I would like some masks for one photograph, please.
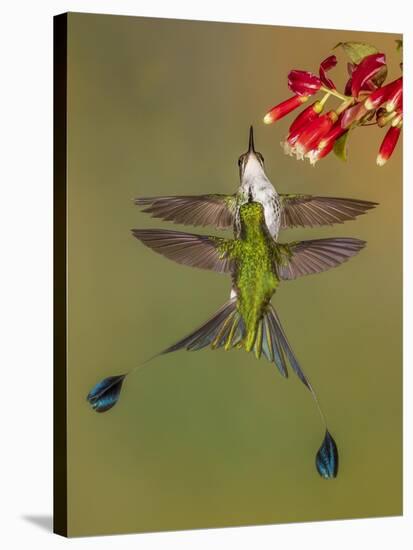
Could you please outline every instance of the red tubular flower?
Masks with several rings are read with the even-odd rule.
[[[377,89],[371,93],[364,103],[366,109],[371,110],[379,108],[396,90],[401,89],[402,91],[402,78],[400,78],[388,84]]]
[[[326,72],[335,67],[337,63],[337,59],[335,55],[332,55],[321,62],[319,69],[319,76],[322,83],[325,86],[330,89],[334,89],[336,88],[332,80],[327,77]]]
[[[330,130],[320,141],[317,147],[309,151],[306,155],[312,165],[314,165],[317,161],[326,156],[331,152],[334,146],[335,141],[347,131],[342,127],[339,119],[333,126]]]
[[[335,140],[330,140],[325,146],[321,148],[317,147],[317,148],[307,153],[306,157],[308,157],[310,162],[310,164],[314,165],[320,160],[329,154],[332,150],[333,149]]]
[[[353,97],[358,97],[359,93],[369,80],[377,74],[386,64],[385,56],[382,52],[364,57],[358,65],[354,69],[351,76],[352,80],[351,89]]]
[[[289,133],[285,140],[280,144],[283,146],[285,154],[292,155],[295,151],[295,144],[302,132],[303,128],[315,120],[319,115],[323,108],[322,102],[317,101],[311,105],[301,112],[291,125],[289,129]]]
[[[289,133],[292,134],[296,132],[299,128],[317,118],[319,114],[323,108],[321,102],[317,101],[312,104],[305,109],[298,115],[289,128]]]
[[[308,100],[308,96],[302,96],[296,95],[288,99],[275,106],[267,112],[263,120],[265,124],[270,124],[275,121],[280,119],[285,116],[298,107],[303,103]]]
[[[337,120],[337,114],[333,111],[329,111],[328,113],[320,116],[313,121],[303,127],[301,132],[295,144],[294,151],[293,151],[296,155],[297,159],[303,159],[305,154],[316,147],[320,141],[329,131]]]
[[[403,113],[403,94],[401,94],[401,96],[397,105],[395,109],[397,113]]]
[[[333,140],[327,144],[322,148],[318,147],[308,152],[305,156],[309,160],[310,164],[314,166],[317,162],[329,154],[333,148],[334,144],[334,140]]]
[[[401,131],[401,124],[395,127],[391,126],[387,132],[380,147],[378,155],[376,161],[378,166],[383,166],[391,156],[395,148],[399,138]]]
[[[386,99],[386,108],[387,112],[391,112],[398,109],[402,108],[403,92],[403,86],[402,77],[395,82],[394,89],[390,92]]]
[[[349,42],[342,44],[351,59],[360,59],[359,63],[352,62],[347,64],[348,75],[344,95],[338,93],[335,84],[328,76],[328,72],[337,65],[336,55],[329,56],[320,63],[318,74],[301,70],[291,70],[288,75],[288,87],[295,95],[273,107],[264,117],[264,123],[269,124],[285,116],[305,102],[320,90],[324,91],[324,97],[301,110],[290,125],[288,134],[282,143],[286,154],[292,155],[301,160],[305,158],[314,164],[334,150],[340,158],[346,159],[347,136],[350,128],[375,125],[379,127],[387,126],[388,130],[381,145],[377,158],[377,165],[383,166],[393,153],[400,135],[403,122],[403,82],[402,77],[382,87],[387,71],[385,54],[379,52],[360,58],[363,53],[362,44]],[[324,105],[331,95],[341,99],[341,103],[337,110],[324,113]],[[370,46],[370,50],[377,51]],[[369,50],[368,44],[365,50]]]
[[[319,77],[312,73],[306,71],[296,70],[292,70],[288,75],[288,87],[296,94],[300,96],[306,96],[315,94],[320,88],[322,83]]]

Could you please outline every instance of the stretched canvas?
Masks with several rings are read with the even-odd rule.
[[[54,28],[55,268],[55,421],[54,532],[70,537],[401,515],[402,507],[402,36],[392,34],[72,13],[56,16]]]

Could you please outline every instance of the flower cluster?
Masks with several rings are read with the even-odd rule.
[[[288,86],[294,95],[268,111],[264,118],[264,123],[270,124],[285,116],[305,103],[318,92],[323,92],[323,97],[303,109],[290,126],[288,135],[281,143],[286,153],[299,159],[308,159],[313,165],[334,150],[337,156],[345,160],[347,141],[350,131],[357,127],[375,125],[380,128],[388,126],[388,130],[381,144],[377,158],[377,166],[383,166],[393,153],[401,132],[403,117],[403,81],[402,77],[384,85],[387,74],[386,56],[368,44],[353,42],[339,43],[351,60],[347,65],[348,77],[343,93],[339,92],[327,73],[338,64],[336,55],[331,55],[320,63],[318,74],[300,70],[292,70],[288,75]],[[335,108],[326,111],[325,106],[330,97],[338,98],[341,103]]]

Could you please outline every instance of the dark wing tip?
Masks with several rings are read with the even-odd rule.
[[[132,199],[135,205],[140,206],[146,206],[150,205],[154,202],[155,198],[153,197],[137,197],[133,199]]]
[[[140,231],[135,229],[132,229],[130,230],[132,235],[133,236],[138,239],[140,239]]]
[[[146,237],[151,237],[168,236],[169,234],[173,234],[174,232],[170,230],[146,229],[138,229],[134,228],[130,230],[133,236],[138,239],[144,241]]]

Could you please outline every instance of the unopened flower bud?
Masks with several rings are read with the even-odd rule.
[[[270,124],[282,118],[308,100],[308,96],[302,96],[296,95],[278,104],[268,111],[263,120],[265,124]]]
[[[398,126],[396,127],[391,126],[387,132],[380,147],[379,152],[376,161],[378,166],[383,166],[392,155],[397,143],[400,136],[401,131],[401,127]]]
[[[365,101],[364,104],[367,110],[371,110],[376,109],[392,97],[392,96],[398,89],[402,89],[402,78],[399,79],[379,88],[371,93]]]

